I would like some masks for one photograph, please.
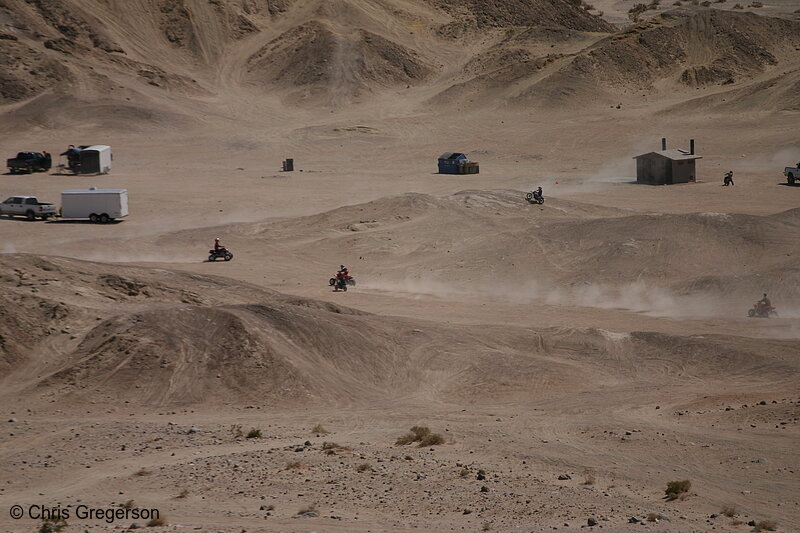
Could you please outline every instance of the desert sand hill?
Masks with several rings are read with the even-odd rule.
[[[800,19],[794,2],[661,6],[630,22],[631,0],[467,0],[62,0],[0,0],[0,149],[8,157],[21,150],[60,152],[69,144],[110,143],[116,156],[110,175],[74,176],[64,170],[0,178],[0,198],[28,193],[58,203],[61,190],[91,186],[128,188],[132,215],[112,225],[0,218],[0,530],[39,532],[41,519],[11,519],[10,506],[38,504],[72,511],[65,531],[111,531],[149,523],[129,517],[113,522],[75,517],[76,506],[157,508],[167,517],[147,530],[245,532],[334,531],[726,531],[797,530],[800,321],[800,188],[787,186],[781,169],[800,160]],[[697,141],[699,182],[665,187],[636,186],[632,156],[657,149],[663,136],[672,149]],[[435,175],[440,152],[465,151],[482,165],[478,176]],[[347,292],[332,292],[327,279],[345,262],[359,282]],[[780,316],[753,320],[745,312],[766,290]],[[235,252],[232,262],[204,261],[215,236]],[[437,434],[424,444],[397,442],[415,425]],[[666,483],[689,479],[691,489],[665,500]],[[523,194],[541,184],[546,204],[528,205]],[[721,188],[722,172],[735,170],[736,187]],[[294,157],[297,172],[278,172],[285,157]]]

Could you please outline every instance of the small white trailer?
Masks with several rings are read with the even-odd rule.
[[[106,223],[128,215],[128,195],[126,189],[98,189],[94,187],[84,190],[68,190],[62,192],[60,217],[65,218],[87,218],[95,223]]]
[[[113,157],[112,156],[111,147],[107,145],[92,145],[82,148],[80,152],[80,173],[85,174],[96,173],[105,174],[110,171]]]

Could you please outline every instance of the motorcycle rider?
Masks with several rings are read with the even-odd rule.
[[[730,170],[725,174],[723,185],[726,186],[734,186],[733,176],[733,172],[734,171]]]
[[[534,190],[534,197],[538,199],[544,198],[543,197],[543,191],[541,186],[539,186],[535,192]]]
[[[766,293],[764,293],[762,299],[757,302],[761,309],[763,309],[771,306],[771,302]]]

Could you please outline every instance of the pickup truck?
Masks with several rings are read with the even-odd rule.
[[[786,167],[784,171],[784,175],[785,175],[787,179],[787,183],[790,185],[794,185],[796,181],[800,181],[800,161],[796,167]]]
[[[29,220],[34,221],[37,217],[45,220],[50,217],[55,217],[57,214],[57,209],[55,205],[51,203],[45,203],[39,202],[37,198],[32,196],[15,196],[7,199],[0,204],[0,215],[4,215],[10,218],[17,216],[24,216]]]
[[[15,158],[7,159],[7,166],[11,174],[18,172],[30,174],[35,171],[46,171],[50,169],[52,165],[51,155],[46,152],[44,154],[37,152],[19,152]]]

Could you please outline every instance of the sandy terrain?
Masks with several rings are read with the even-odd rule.
[[[508,531],[798,531],[800,407],[800,188],[786,185],[781,169],[800,160],[800,19],[793,1],[735,10],[733,2],[648,11],[635,26],[626,20],[631,1],[594,2],[595,10],[562,0],[464,1],[428,0],[66,1],[0,1],[0,152],[11,158],[19,150],[63,151],[69,144],[111,144],[115,162],[108,176],[74,176],[64,171],[0,177],[0,198],[28,193],[59,204],[61,191],[92,186],[129,189],[131,216],[115,224],[0,218],[0,530],[36,532],[46,526],[33,506],[66,510],[66,532],[126,530],[134,524],[155,531],[283,532]],[[658,149],[663,136],[674,149],[697,140],[699,182],[662,187],[636,185],[632,156]],[[482,165],[478,176],[437,175],[436,156],[462,150]],[[327,280],[343,262],[359,282],[347,292],[332,292]],[[745,312],[766,291],[780,316],[753,320]],[[231,262],[204,261],[216,236],[236,254]],[[414,426],[439,435],[426,445],[397,443]],[[664,497],[668,482],[691,480],[688,491],[671,500]],[[128,513],[113,520],[79,515],[89,508]],[[159,509],[164,525],[130,515],[137,509]],[[547,203],[530,206],[523,194],[542,185]],[[728,169],[735,170],[735,187],[720,186]],[[279,172],[286,157],[294,157],[296,172]],[[12,519],[13,505],[23,505],[24,518]]]

